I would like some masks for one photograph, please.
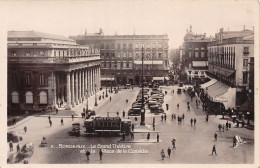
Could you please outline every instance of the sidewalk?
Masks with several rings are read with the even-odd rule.
[[[134,139],[132,140],[128,140],[122,141],[124,140],[119,140],[116,142],[123,143],[156,143],[163,142],[162,141],[160,138],[159,142],[157,142],[157,139],[149,139],[151,140],[143,139],[135,139],[137,140]]]
[[[70,110],[66,110],[64,107],[64,104],[62,107],[58,108],[59,110],[57,115],[55,110],[53,110],[44,112],[40,112],[36,114],[29,116],[17,122],[16,125],[8,126],[8,130],[10,130],[35,117],[46,117],[50,116],[53,118],[70,118],[72,114],[73,114],[75,118],[81,118],[81,114],[83,110],[84,107],[86,107],[87,99],[86,99],[81,103],[80,103]],[[114,90],[112,94],[108,92],[108,97],[105,97],[106,91],[107,90],[103,89],[102,90],[96,93],[98,107],[103,102],[106,100],[109,100],[110,96],[113,97],[114,94],[115,96]],[[95,110],[95,94],[94,94],[88,98],[88,106],[90,110]],[[104,91],[104,99],[100,98],[102,99],[100,100],[98,99],[101,94],[101,98],[102,97],[103,93]]]

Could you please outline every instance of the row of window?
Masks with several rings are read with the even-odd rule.
[[[48,80],[46,74],[41,74],[43,73],[39,74],[39,85],[46,85],[48,84]],[[26,73],[25,76],[25,85],[30,86],[32,85],[32,73]],[[18,74],[16,73],[12,73],[11,79],[10,83],[11,81],[11,84],[17,84],[19,82],[18,79]]]
[[[56,57],[73,56],[85,56],[95,54],[99,54],[99,50],[95,49],[79,49],[73,50],[75,49],[70,49],[68,50],[53,50],[53,55]],[[46,51],[42,50],[18,50],[20,51],[14,50],[10,50],[9,53],[10,56],[16,57],[17,55],[22,56],[30,57],[31,56],[42,56],[40,57],[46,56],[50,56],[52,55],[52,51],[50,50]]]
[[[11,94],[11,99],[13,104],[19,104],[20,102],[20,96],[18,92],[17,91],[13,91]],[[28,104],[32,104],[34,103],[33,94],[31,91],[27,91],[24,96],[25,96],[25,103]],[[41,91],[38,96],[39,96],[39,104],[47,104],[47,93],[45,91]]]
[[[127,68],[131,68],[133,67],[133,63],[131,62],[102,62],[101,65],[102,68],[107,68],[116,69]]]
[[[105,52],[107,53],[101,52],[101,58],[104,58],[115,57],[115,56],[119,58],[123,57],[124,58],[131,58],[133,57],[133,53],[131,52],[116,52],[116,54],[113,52]],[[162,58],[162,54],[161,52],[157,53],[153,53],[148,52],[144,53],[144,58],[147,59],[151,59]],[[138,59],[142,57],[142,53],[140,52],[135,52],[135,57],[133,58]],[[166,56],[167,58],[167,53]],[[203,56],[204,58],[204,55]]]
[[[193,56],[192,57],[192,53],[190,50],[189,54],[189,58],[190,57],[200,58],[198,57],[204,58],[206,56],[205,52],[201,52],[195,51]]]
[[[116,49],[133,49],[133,44],[131,43],[121,43],[123,44],[119,43],[115,44],[114,43],[110,44],[109,43],[105,44],[101,44],[100,46],[101,50],[106,49],[115,49],[116,46]],[[160,48],[162,49],[164,45],[165,50],[166,49],[168,48],[168,44],[156,43],[135,43],[135,49],[139,49],[144,48],[148,49],[153,48]]]

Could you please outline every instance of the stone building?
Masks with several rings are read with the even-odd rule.
[[[252,80],[249,76],[250,69],[249,68],[249,62],[253,62],[254,52],[254,32],[250,30],[245,29],[241,31],[226,31],[222,28],[219,33],[215,34],[215,38],[208,46],[208,63],[209,65],[208,70],[210,75],[218,80],[217,84],[218,83],[222,83],[222,86],[214,89],[215,90],[213,95],[210,95],[214,101],[214,99],[220,102],[233,102],[228,106],[235,108],[241,106],[247,99],[247,93],[251,84],[252,89]],[[212,85],[216,85],[216,83]]]
[[[116,84],[138,84],[141,80],[141,69],[142,47],[144,48],[144,75],[145,81],[149,82],[152,81],[153,77],[159,77],[163,79],[168,73],[169,68],[168,53],[168,40],[169,40],[167,35],[131,35],[104,35],[102,30],[100,29],[99,33],[91,34],[86,33],[83,35],[73,36],[69,37],[76,40],[78,44],[92,46],[100,49],[101,63],[101,71],[102,81],[112,82]]]
[[[51,108],[52,109],[59,104],[63,104],[68,109],[78,104],[86,97],[91,95],[100,88],[100,53],[99,49],[92,48],[88,46],[80,46],[73,40],[65,37],[32,31],[8,31],[8,42],[7,46],[8,54],[8,111],[34,110]]]
[[[200,78],[204,78],[208,69],[208,61],[207,52],[208,54],[207,46],[211,41],[211,37],[206,37],[206,34],[194,34],[192,31],[192,26],[190,26],[190,30],[187,30],[186,34],[184,37],[184,41],[181,48],[182,55],[181,56],[182,61],[181,62],[182,66],[184,66],[185,71],[187,75],[187,79],[190,83],[194,81],[194,79]]]

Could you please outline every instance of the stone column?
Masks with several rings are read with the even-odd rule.
[[[82,72],[82,100],[84,100],[85,96],[85,70],[83,67]]]
[[[67,77],[66,84],[67,86],[66,87],[67,101],[66,109],[69,110],[71,109],[71,94],[70,79],[70,72],[66,72]]]
[[[101,88],[101,81],[100,70],[100,66],[98,66],[98,80],[97,84],[98,82],[98,87]]]
[[[75,89],[74,84],[74,80],[75,76],[74,75],[74,71],[72,71],[71,74],[71,103],[73,108],[75,105],[75,95],[74,91]]]
[[[90,79],[89,77],[90,81],[89,80],[90,85],[89,96],[93,95],[92,94],[92,66],[91,68],[90,66],[89,71]]]
[[[81,69],[79,69],[78,73],[79,71],[78,76],[79,79],[78,84],[78,89],[79,91],[78,98],[80,104],[82,101],[81,92],[81,88],[82,84],[81,81],[82,83],[81,76]]]
[[[78,72],[76,69],[75,74],[75,102],[77,106],[78,104]]]

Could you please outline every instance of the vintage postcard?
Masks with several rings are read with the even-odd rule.
[[[255,0],[247,0],[207,1],[203,0],[165,1],[152,0],[134,1],[60,1],[0,1],[1,29],[1,113],[1,167],[36,166],[50,167],[55,166],[77,167],[89,165],[94,166],[125,164],[130,167],[132,163],[138,166],[152,164],[168,166],[199,166],[212,167],[222,165],[226,167],[255,167],[259,165],[259,2]]]

